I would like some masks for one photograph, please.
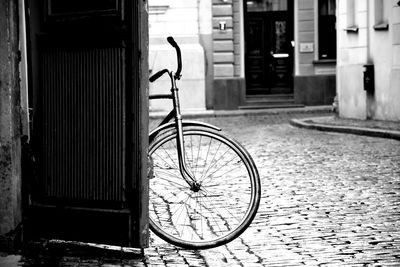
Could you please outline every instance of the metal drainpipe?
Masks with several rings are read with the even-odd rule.
[[[373,65],[373,59],[371,49],[371,36],[370,27],[371,25],[370,10],[373,3],[371,0],[367,0],[367,15],[366,13],[367,20],[366,24],[367,28],[366,30],[367,38],[367,63],[365,64],[369,65],[369,64]],[[373,115],[374,99],[374,92],[367,90],[366,93],[366,119],[372,119]]]

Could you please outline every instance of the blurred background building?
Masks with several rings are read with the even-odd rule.
[[[338,61],[337,78],[338,84],[337,88],[340,116],[363,119],[372,119],[400,121],[400,1],[389,1],[379,0],[371,1],[339,0],[338,11]]]
[[[179,84],[182,89],[184,109],[237,109],[283,107],[293,107],[305,105],[331,105],[337,93],[340,115],[344,117],[400,120],[400,90],[399,66],[400,62],[400,9],[398,1],[373,0],[369,1],[353,0],[214,0],[207,1],[188,0],[149,0],[150,52],[150,69],[155,70],[168,66],[174,66],[175,55],[164,39],[172,34],[182,46],[184,62],[183,82]],[[166,79],[149,87],[151,92],[158,92],[164,88],[170,88]],[[165,103],[152,103],[150,107],[153,111],[167,108]],[[375,73],[374,77],[370,77],[371,73]]]
[[[302,1],[280,0],[215,0],[209,1],[187,0],[149,0],[150,64],[151,69],[155,71],[168,66],[174,66],[175,55],[164,39],[172,34],[182,46],[183,52],[183,79],[181,84],[184,109],[238,109],[301,106],[331,104],[335,95],[336,83],[335,75],[336,71],[336,0],[306,0]],[[159,92],[164,88],[170,88],[166,79],[150,86],[150,92]],[[166,108],[165,103],[151,104],[151,109],[156,110]]]

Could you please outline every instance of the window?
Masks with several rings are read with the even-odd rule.
[[[384,30],[388,30],[388,26],[389,28],[387,17],[388,19],[388,9],[387,11],[388,6],[385,0],[375,0],[375,20],[373,28],[376,30],[380,30],[380,31]]]
[[[76,0],[49,0],[48,5],[48,11],[50,15],[60,15],[90,13],[97,12],[116,11],[118,8],[118,1],[114,0],[88,0],[84,1]]]
[[[358,27],[356,21],[356,17],[355,0],[347,0],[346,3],[346,14],[347,22],[346,24],[347,26],[345,30],[349,33],[357,33],[358,31]]]
[[[319,49],[318,47],[319,53],[319,59],[336,59],[336,17],[335,13],[336,11],[336,7],[335,0],[318,0],[318,7],[319,15],[318,19]]]
[[[257,12],[276,11],[285,11],[288,9],[288,5],[287,0],[247,0],[247,11],[250,12]]]

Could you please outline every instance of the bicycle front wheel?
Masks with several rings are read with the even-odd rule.
[[[255,164],[246,150],[237,142],[218,133],[205,128],[185,129],[184,128],[184,143],[187,167],[200,186],[192,189],[180,174],[175,131],[163,134],[156,138],[150,145],[149,152],[153,162],[153,176],[149,179],[150,195],[149,213],[150,217],[150,227],[155,234],[170,243],[187,248],[210,248],[225,244],[237,237],[246,229],[253,219],[257,211],[260,200],[261,191],[259,177]]]

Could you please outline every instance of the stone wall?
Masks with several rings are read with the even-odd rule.
[[[0,101],[0,248],[8,248],[13,245],[15,234],[15,230],[22,220],[21,209],[21,152],[20,133],[21,129],[20,122],[20,100],[18,63],[19,65],[18,50],[18,2],[14,0],[0,0]]]
[[[238,77],[242,76],[242,46],[241,41],[244,36],[242,36],[243,17],[242,10],[243,1],[239,0],[233,0],[223,1],[213,0],[213,30],[214,52],[214,65],[215,77]],[[226,28],[224,30],[220,28],[220,24],[224,24]]]
[[[237,109],[244,102],[245,96],[244,63],[244,53],[243,48],[244,36],[243,27],[244,23],[243,19],[243,1],[239,0],[229,0],[223,1],[217,0],[213,0],[213,68],[214,72],[213,93],[213,105],[214,109]]]
[[[224,2],[216,0],[214,0],[212,9],[213,13],[213,27],[214,67],[214,77],[218,78],[223,77],[234,77],[234,43],[233,24],[234,26],[233,17],[233,5],[232,1],[228,1]],[[225,29],[220,29],[220,25],[225,25]]]

